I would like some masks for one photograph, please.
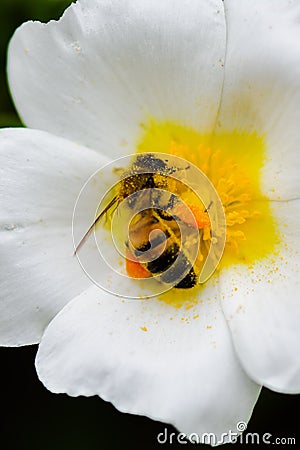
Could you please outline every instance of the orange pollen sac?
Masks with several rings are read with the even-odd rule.
[[[149,271],[140,264],[129,250],[130,249],[126,249],[126,271],[128,275],[129,276],[133,278],[147,278],[151,276],[151,272]]]
[[[197,226],[198,230],[206,227],[210,225],[210,221],[208,213],[202,210],[200,206],[194,205],[187,205],[189,209],[192,213],[194,217],[195,221],[192,221],[189,214],[186,213],[186,208],[182,205],[183,206],[179,205],[175,208],[175,213],[182,221],[191,226],[195,228],[195,222],[196,222]]]

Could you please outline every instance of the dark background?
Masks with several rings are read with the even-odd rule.
[[[44,388],[37,378],[34,366],[34,360],[37,349],[36,345],[14,349],[0,348],[1,373],[0,378],[1,394],[0,415],[0,450],[104,450],[129,448],[140,449],[169,448],[167,445],[158,445],[156,440],[157,434],[163,432],[165,425],[146,418],[119,413],[113,406],[96,397],[88,398],[72,398],[65,395],[52,394]],[[9,95],[5,71],[7,44],[15,28],[23,22],[30,19],[45,21],[59,18],[62,12],[71,2],[70,0],[0,0],[0,126],[4,127],[21,125]],[[299,417],[300,395],[292,396],[274,393],[264,388],[247,429],[249,432],[270,433],[275,437],[296,437],[296,444],[300,444],[300,432]],[[170,448],[198,448],[203,446],[173,444]],[[255,445],[226,445],[226,448],[255,448]],[[167,426],[169,434],[176,430]],[[297,448],[292,444],[289,448]]]

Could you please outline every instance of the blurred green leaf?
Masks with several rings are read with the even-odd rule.
[[[18,116],[17,115],[17,114],[12,113],[10,114],[0,114],[0,127],[23,127],[23,125]]]

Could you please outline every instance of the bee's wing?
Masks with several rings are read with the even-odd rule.
[[[109,203],[99,214],[94,221],[87,231],[78,244],[75,249],[73,256],[75,256],[80,249],[86,241],[90,235],[93,229],[97,223],[117,201],[118,199],[116,195]]]

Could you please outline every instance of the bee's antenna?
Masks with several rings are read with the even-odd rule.
[[[207,213],[212,205],[213,203],[213,201],[211,200],[208,206],[208,207],[203,211]]]
[[[101,211],[92,224],[82,238],[76,247],[74,252],[73,255],[74,256],[75,256],[86,241],[90,235],[93,229],[97,223],[103,216],[114,204],[117,200],[117,197],[114,197],[106,207]]]

